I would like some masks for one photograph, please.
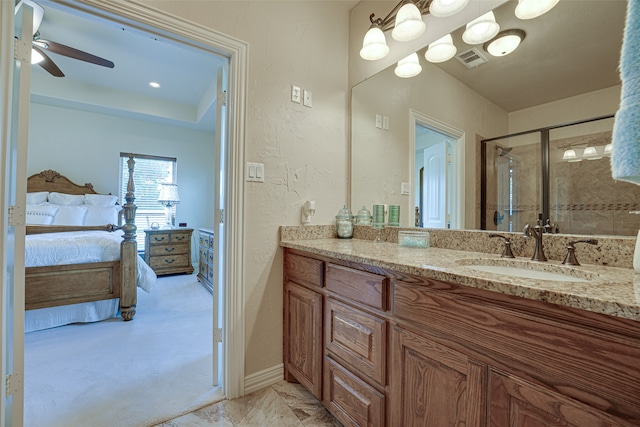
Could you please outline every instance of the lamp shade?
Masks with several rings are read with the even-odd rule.
[[[542,15],[552,9],[560,0],[518,0],[518,5],[516,6],[515,13],[516,17],[523,20],[532,19]]]
[[[414,3],[405,3],[398,11],[396,16],[395,25],[392,31],[392,36],[394,40],[404,42],[416,39],[418,37],[426,30],[426,25],[422,18],[420,11]]]
[[[453,43],[452,35],[448,34],[443,37],[429,44],[427,51],[425,53],[425,59],[433,63],[439,63],[444,62],[452,58],[456,54],[457,50],[456,46]]]
[[[160,194],[158,198],[158,202],[162,204],[169,205],[174,205],[179,203],[180,201],[177,184],[167,183],[161,183]]]
[[[498,34],[500,27],[495,20],[495,16],[492,11],[490,11],[468,23],[462,37],[464,42],[471,45],[483,43],[490,40]]]
[[[563,154],[563,155],[562,159],[571,162],[577,162],[581,161],[581,158],[578,158],[578,157],[575,150],[573,149],[567,149]]]
[[[525,36],[525,32],[517,29],[501,31],[496,37],[484,44],[484,49],[492,55],[498,57],[507,55],[513,52],[518,47]]]
[[[363,46],[359,53],[361,57],[366,60],[376,60],[384,58],[389,52],[389,48],[386,43],[386,39],[382,30],[377,26],[372,26],[367,32],[363,41]]]
[[[397,76],[403,78],[408,78],[413,77],[419,74],[422,70],[417,53],[412,53],[412,54],[399,61],[394,71]]]
[[[613,144],[609,143],[607,144],[606,144],[603,151],[603,155],[608,156],[610,156],[612,151],[612,145]]]
[[[470,0],[434,0],[431,4],[429,10],[431,15],[438,17],[446,17],[451,16],[459,12],[466,7]]]

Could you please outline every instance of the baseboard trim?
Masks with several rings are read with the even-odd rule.
[[[248,394],[258,390],[276,383],[284,379],[284,364],[280,364],[275,366],[246,376],[245,379],[244,390],[245,394]]]

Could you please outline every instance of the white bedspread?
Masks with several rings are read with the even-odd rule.
[[[27,235],[25,242],[25,267],[76,264],[119,260],[120,254],[120,246],[123,232],[89,231],[77,232],[51,233]],[[119,310],[119,299],[106,300],[31,310],[25,311],[25,332],[29,332],[75,323],[93,322],[117,317]],[[137,266],[137,286],[147,292],[151,291],[157,278],[155,273],[138,255]]]
[[[120,256],[120,245],[122,241],[122,232],[92,231],[78,231],[77,232],[49,233],[27,235],[25,242],[25,267],[60,265],[77,264],[118,260]],[[141,257],[138,258],[138,264],[137,286],[150,293],[157,276]]]

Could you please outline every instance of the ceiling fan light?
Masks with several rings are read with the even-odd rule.
[[[508,55],[514,51],[525,37],[525,32],[518,29],[514,29],[510,30],[506,30],[501,32],[494,38],[483,45],[485,51],[496,57]]]
[[[419,74],[422,70],[417,53],[414,52],[408,56],[399,61],[394,71],[397,76],[403,78],[408,78],[413,77]]]
[[[553,8],[560,0],[518,0],[518,5],[516,6],[515,13],[516,17],[523,20],[531,19],[535,18],[544,14]]]
[[[500,27],[495,20],[495,16],[492,11],[490,11],[468,23],[462,37],[465,43],[472,45],[483,43],[490,40],[498,34]]]
[[[446,17],[451,16],[459,12],[467,6],[470,0],[434,0],[430,6],[429,10],[431,15],[438,17]]]
[[[425,53],[425,59],[433,63],[439,63],[444,62],[452,58],[456,54],[457,50],[456,46],[453,43],[452,35],[448,34],[443,37],[429,44],[427,51]]]
[[[31,52],[31,64],[37,64],[43,61],[44,60],[44,56],[34,49],[32,49]]]
[[[396,16],[395,25],[392,31],[392,36],[394,40],[402,42],[413,40],[420,36],[426,29],[426,25],[422,18],[420,11],[414,3],[410,2],[403,5],[398,11]]]
[[[365,35],[363,42],[363,46],[359,53],[361,57],[366,60],[376,60],[384,58],[389,52],[389,48],[386,43],[386,39],[382,30],[376,26],[372,26]]]

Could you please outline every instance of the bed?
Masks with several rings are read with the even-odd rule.
[[[126,202],[122,207],[116,204],[117,197],[97,193],[91,184],[78,185],[54,170],[47,170],[31,176],[27,179],[27,193],[25,255],[25,332],[39,330],[71,323],[91,322],[112,318],[118,314],[126,321],[132,320],[136,313],[137,287],[150,292],[156,278],[155,274],[137,253],[133,175],[134,160],[131,154],[128,161],[129,176],[125,198]]]

